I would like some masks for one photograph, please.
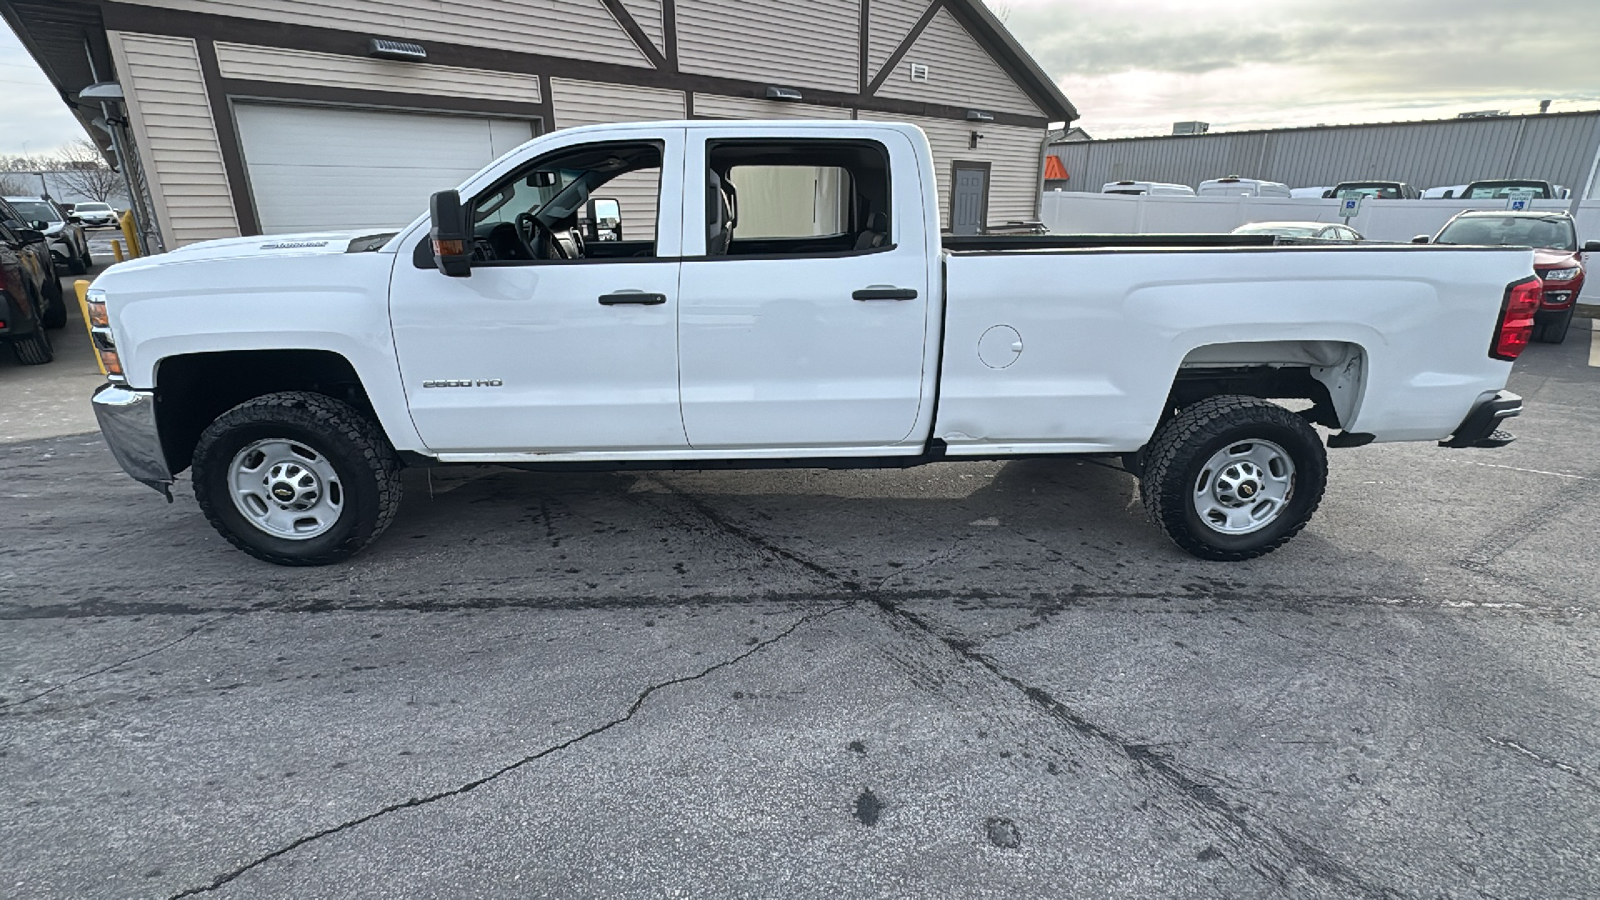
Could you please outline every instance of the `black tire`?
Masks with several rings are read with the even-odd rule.
[[[86,273],[88,269],[84,262],[84,257],[69,257],[66,263],[68,272],[73,275],[81,275]],[[86,252],[83,256],[87,256]]]
[[[285,566],[315,566],[343,561],[366,547],[388,527],[398,510],[401,497],[400,462],[383,433],[371,420],[351,406],[327,396],[305,392],[281,392],[255,398],[230,409],[205,428],[194,451],[192,478],[196,499],[211,524],[235,547],[261,560]],[[282,440],[302,444],[325,457],[339,477],[344,503],[333,525],[326,532],[304,540],[276,536],[250,522],[233,501],[228,475],[235,456],[255,441]]]
[[[87,247],[86,247],[81,257],[81,263],[85,272],[92,268],[94,264],[91,253]]]
[[[43,326],[50,329],[60,329],[66,327],[68,320],[68,312],[64,297],[58,279],[52,278],[46,286],[45,304],[41,318]]]
[[[1555,314],[1543,322],[1538,324],[1533,336],[1534,340],[1544,343],[1559,344],[1564,343],[1574,315],[1575,309],[1570,308],[1563,312]]]
[[[1237,561],[1262,556],[1287,542],[1307,524],[1320,502],[1327,483],[1327,453],[1317,432],[1300,416],[1278,405],[1248,396],[1222,395],[1186,407],[1160,429],[1148,447],[1140,488],[1141,499],[1152,521],[1177,545],[1196,557],[1212,560]],[[1292,487],[1278,514],[1258,530],[1232,535],[1214,528],[1196,508],[1195,491],[1207,463],[1220,451],[1254,441],[1270,441],[1282,448],[1294,465]]]
[[[45,328],[37,322],[32,333],[24,337],[13,337],[11,340],[13,352],[19,364],[26,365],[40,365],[50,363],[53,359],[53,348]]]

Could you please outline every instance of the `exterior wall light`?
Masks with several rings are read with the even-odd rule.
[[[990,113],[973,109],[966,110],[966,119],[970,121],[981,122],[989,122],[994,121],[994,116]]]
[[[768,86],[765,93],[765,97],[770,100],[792,102],[801,100],[802,96],[801,92],[795,89],[776,86]]]

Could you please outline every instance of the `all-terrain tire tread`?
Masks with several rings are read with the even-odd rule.
[[[1326,479],[1322,477],[1303,516],[1275,540],[1247,550],[1226,550],[1204,543],[1191,533],[1186,516],[1186,506],[1190,501],[1186,479],[1178,477],[1191,459],[1189,452],[1240,423],[1238,417],[1247,414],[1257,420],[1266,419],[1293,429],[1310,428],[1299,415],[1276,404],[1246,395],[1217,395],[1184,408],[1158,431],[1148,448],[1140,484],[1140,498],[1152,522],[1181,548],[1197,557],[1218,561],[1240,561],[1266,555],[1289,541],[1303,529],[1320,504]],[[1326,452],[1319,439],[1314,442],[1320,467],[1326,470]]]
[[[50,363],[54,357],[54,350],[45,329],[44,323],[37,323],[34,332],[26,337],[11,339],[13,353],[20,365],[40,365]]]
[[[386,436],[366,415],[340,400],[312,392],[292,391],[262,395],[231,408],[204,430],[194,452],[192,481],[197,503],[212,526],[239,550],[270,563],[288,566],[316,566],[341,561],[367,547],[387,529],[399,510],[402,493],[400,479],[401,464]],[[355,530],[348,539],[326,552],[315,556],[291,557],[262,550],[243,541],[217,516],[217,504],[232,502],[227,496],[212,497],[205,472],[199,470],[211,447],[232,428],[265,420],[287,422],[311,429],[330,432],[358,447],[376,485],[378,514],[370,531]]]

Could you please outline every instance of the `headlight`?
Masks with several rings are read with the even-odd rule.
[[[1547,270],[1541,276],[1544,281],[1549,282],[1568,282],[1577,278],[1582,269],[1578,267],[1568,267],[1564,268]]]
[[[84,311],[90,327],[92,344],[104,373],[112,380],[119,381],[123,379],[123,372],[109,323],[105,290],[89,288],[84,294]]]
[[[105,294],[103,290],[89,290],[86,300],[87,317],[91,327],[109,328],[109,321],[105,299]]]

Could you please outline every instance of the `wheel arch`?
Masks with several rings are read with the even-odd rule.
[[[335,351],[312,349],[260,349],[187,353],[159,359],[155,368],[156,419],[169,471],[176,474],[189,467],[196,444],[205,428],[226,411],[253,398],[282,391],[306,391],[332,397],[354,406],[381,428],[380,420],[358,371],[349,359]]]
[[[1363,344],[1346,340],[1293,340],[1283,341],[1219,342],[1195,346],[1183,357],[1174,376],[1167,407],[1168,413],[1214,396],[1230,394],[1251,396],[1271,400],[1310,400],[1314,406],[1304,414],[1311,422],[1349,431],[1359,415],[1366,388],[1370,357]]]

